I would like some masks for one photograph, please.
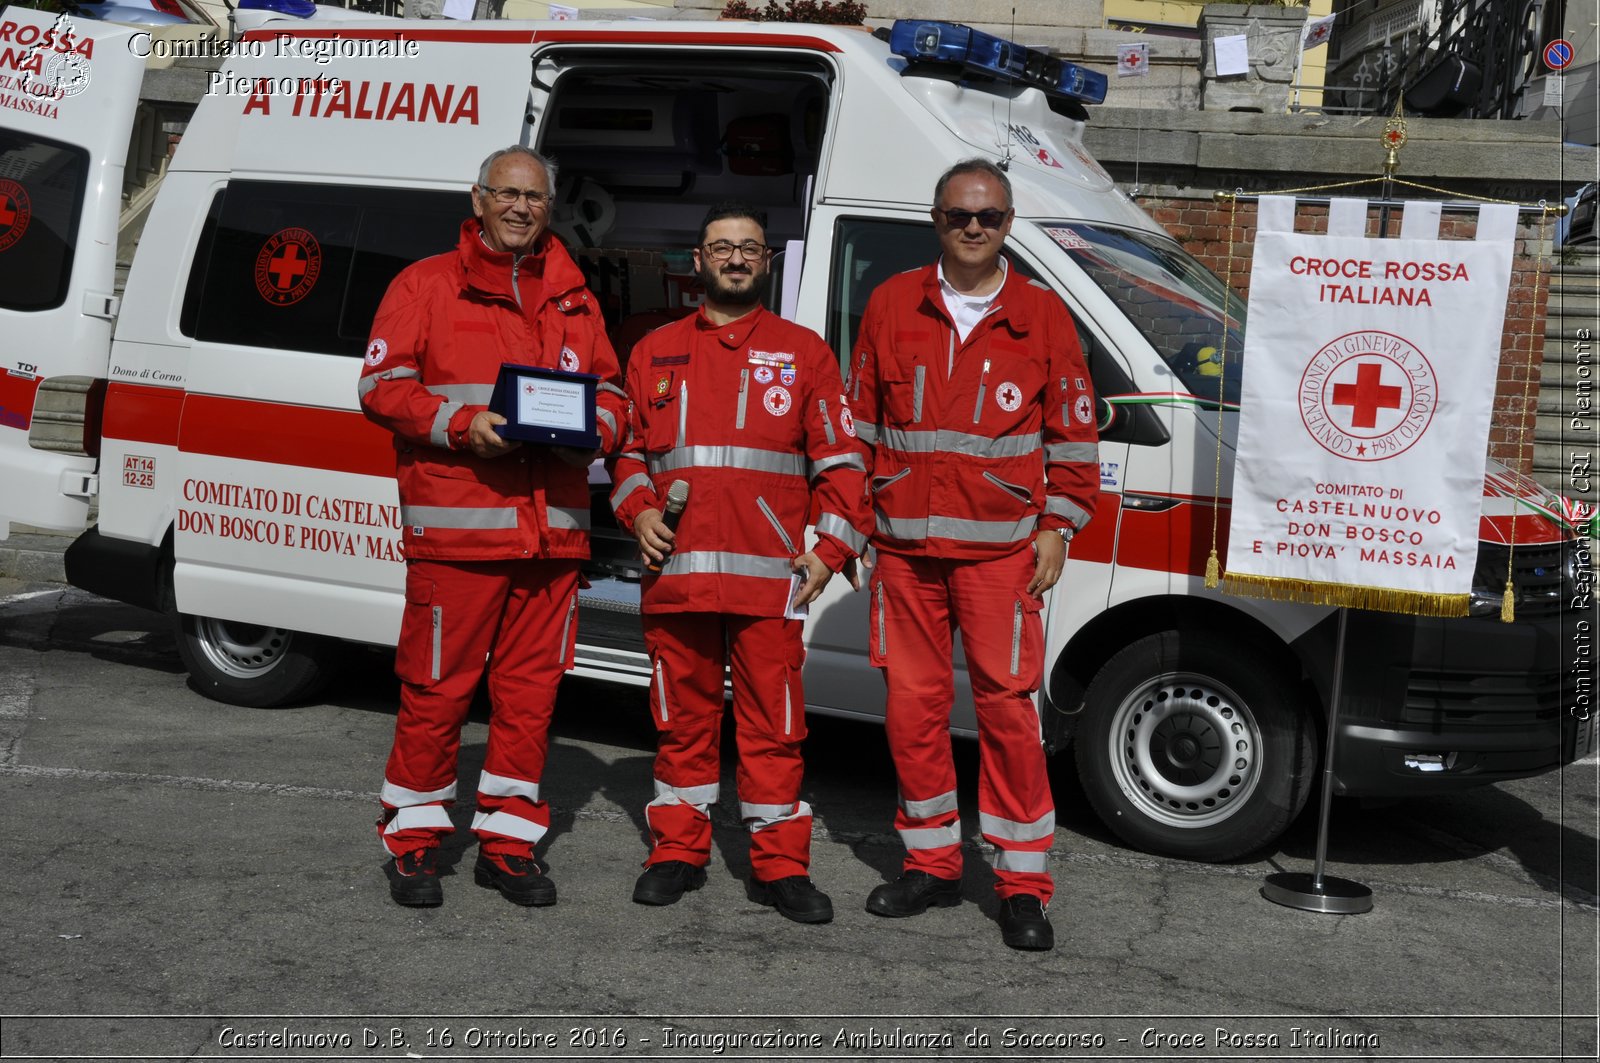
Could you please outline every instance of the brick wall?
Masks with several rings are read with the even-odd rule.
[[[1490,430],[1490,453],[1498,460],[1525,473],[1532,473],[1535,419],[1544,344],[1546,306],[1550,284],[1551,258],[1537,253],[1548,246],[1550,231],[1542,232],[1538,217],[1525,216],[1519,228],[1502,339],[1498,383]],[[1187,249],[1220,278],[1229,277],[1230,227],[1232,231],[1232,288],[1247,299],[1257,210],[1253,203],[1239,203],[1237,209],[1211,200],[1145,196],[1137,201]],[[1469,239],[1475,235],[1476,217],[1470,214],[1443,214],[1439,225],[1442,238]],[[1301,207],[1298,214],[1297,232],[1326,232],[1327,208]],[[1369,217],[1368,236],[1378,235],[1379,212],[1374,208]],[[1396,211],[1390,220],[1390,233],[1397,233],[1401,217]]]

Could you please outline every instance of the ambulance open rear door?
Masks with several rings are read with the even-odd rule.
[[[42,11],[9,7],[0,12],[0,539],[7,538],[13,522],[60,530],[82,529],[95,487],[95,458],[34,448],[29,442],[41,385],[55,377],[104,378],[118,303],[113,288],[125,160],[145,64],[129,46],[134,29]]]

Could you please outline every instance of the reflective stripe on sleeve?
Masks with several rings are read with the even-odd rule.
[[[476,529],[485,530],[514,529],[518,527],[517,512],[514,507],[491,507],[485,508],[421,506],[402,506],[402,522],[407,527]]]
[[[606,392],[615,394],[626,400],[627,396],[625,391],[621,388],[613,384],[606,381],[600,381],[597,385],[597,392]]]
[[[652,481],[645,473],[637,473],[625,480],[615,488],[611,495],[610,502],[614,511],[618,512],[626,499],[633,491],[642,487],[647,488],[651,486]]]
[[[680,446],[659,455],[649,455],[648,463],[652,476],[694,467],[734,469],[800,477],[805,474],[805,458],[799,454],[746,447],[745,446]]]
[[[979,811],[980,830],[984,835],[1009,841],[1024,842],[1036,841],[1053,835],[1055,828],[1055,814],[1053,809],[1031,823],[1010,820]]]
[[[401,807],[385,827],[384,834],[395,834],[404,830],[420,829],[450,832],[455,829],[447,811],[441,804]]]
[[[1047,498],[1044,510],[1046,514],[1066,518],[1075,528],[1080,530],[1090,522],[1090,514],[1074,503],[1064,498],[1051,496]]]
[[[596,412],[597,423],[603,423],[611,432],[614,439],[617,432],[617,426],[615,418],[611,411],[597,407]]]
[[[961,840],[958,822],[953,822],[943,827],[904,829],[898,831],[903,843],[908,850],[936,849],[960,844]]]
[[[479,812],[474,815],[471,828],[475,832],[490,833],[519,839],[536,844],[548,830],[546,826],[502,810],[498,810],[490,813]]]
[[[953,790],[928,799],[920,800],[908,800],[901,796],[899,800],[900,807],[908,817],[923,819],[958,810],[957,791]]]
[[[358,383],[358,397],[364,397],[374,389],[380,381],[408,378],[417,378],[420,373],[413,367],[397,367],[392,369],[366,376],[360,379]]]
[[[496,775],[485,770],[480,772],[477,789],[480,794],[503,797],[514,796],[521,796],[535,802],[539,800],[539,783]]]
[[[826,533],[841,541],[858,556],[864,551],[868,541],[868,537],[860,533],[841,516],[827,512],[820,514],[815,526],[817,533]]]
[[[789,804],[770,805],[740,802],[741,817],[752,834],[780,823],[798,819],[811,817],[813,813],[811,806],[805,800]]]
[[[1073,462],[1098,463],[1099,458],[1098,443],[1092,442],[1068,442],[1051,444],[1045,447],[1045,462]]]
[[[438,790],[425,792],[407,789],[390,782],[386,779],[383,784],[380,793],[380,800],[388,807],[401,807],[455,800],[457,786],[454,781],[446,787]]]
[[[840,466],[849,466],[865,473],[865,462],[859,453],[849,452],[818,459],[810,463],[809,477],[813,478],[832,468]]]
[[[993,865],[997,871],[1024,873],[1045,873],[1048,868],[1048,853],[1002,849],[997,849]]]
[[[486,384],[468,383],[464,384],[427,385],[426,390],[431,394],[437,395],[460,405],[488,405],[492,396],[493,386]]]
[[[879,432],[878,425],[857,420],[854,424],[858,438],[869,445],[876,445]]]
[[[443,448],[449,449],[448,428],[451,419],[462,407],[462,403],[446,401],[441,404],[435,415],[430,431],[430,441],[433,445]]]

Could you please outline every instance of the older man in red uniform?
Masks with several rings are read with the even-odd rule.
[[[816,599],[831,576],[864,548],[871,518],[865,503],[864,463],[835,356],[818,336],[765,310],[760,301],[769,277],[763,217],[748,207],[728,203],[708,213],[694,256],[706,293],[701,312],[651,332],[631,352],[628,371],[629,436],[614,466],[613,508],[660,574],[644,579],[642,607],[651,667],[650,706],[659,734],[654,798],[645,810],[654,845],[633,893],[636,903],[664,906],[704,884],[712,837],[708,808],[719,796],[724,670],[731,663],[739,752],[737,782],[741,817],[751,833],[752,898],[801,923],[831,920],[831,901],[808,878],[812,808],[800,797],[804,716],[802,622],[792,611]],[[677,479],[689,485],[688,501],[675,532],[663,519],[663,502]],[[805,528],[815,507],[817,544],[806,551]]]
[[[1042,594],[1056,583],[1064,566],[1067,540],[1091,519],[1098,491],[1097,437],[1090,383],[1070,315],[1058,295],[1010,268],[1000,252],[1013,218],[1010,181],[994,163],[975,158],[954,165],[937,183],[932,214],[943,252],[937,263],[888,279],[869,300],[853,361],[852,393],[863,439],[869,444],[876,555],[870,610],[870,656],[887,683],[886,726],[901,790],[896,825],[907,850],[901,877],[872,891],[867,911],[894,918],[959,903],[962,859],[955,773],[947,728],[953,700],[951,627],[959,627],[976,709],[980,744],[979,823],[995,850],[1002,940],[1013,948],[1040,950],[1054,947],[1046,909],[1054,888],[1045,862],[1054,836],[1054,812],[1034,695],[1043,670]]]
[[[588,556],[589,497],[586,469],[594,454],[506,442],[494,429],[506,420],[486,407],[502,362],[599,375],[596,417],[604,451],[612,448],[626,415],[619,370],[594,298],[575,263],[547,230],[555,174],[551,164],[527,148],[513,145],[486,158],[471,193],[474,217],[463,223],[456,250],[415,263],[395,277],[376,315],[358,393],[367,417],[393,432],[407,566],[404,613],[396,661],[402,698],[381,794],[380,838],[393,859],[387,867],[392,898],[404,906],[441,904],[435,853],[441,837],[450,832],[461,727],[487,661],[492,706],[486,760],[478,782],[473,830],[479,842],[474,881],[525,907],[555,903],[556,888],[533,853],[551,818],[540,788],[558,680],[572,664],[580,561]]]

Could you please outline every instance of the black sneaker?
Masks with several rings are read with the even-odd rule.
[[[1030,894],[1020,894],[1001,900],[1000,923],[1003,941],[1009,947],[1020,950],[1043,951],[1052,949],[1054,944],[1053,930],[1040,897]]]
[[[637,879],[632,897],[635,903],[657,906],[670,905],[679,900],[684,893],[702,888],[706,880],[706,869],[681,861],[665,861],[648,866]]]
[[[920,914],[930,906],[941,907],[954,907],[961,902],[959,879],[944,879],[923,871],[914,870],[903,873],[895,882],[879,885],[870,893],[865,909],[872,914],[893,918],[900,918]]]
[[[807,876],[792,876],[768,882],[750,880],[749,898],[766,906],[775,907],[785,918],[802,923],[825,923],[831,921],[833,912],[830,898],[816,887]]]
[[[557,903],[556,886],[539,863],[531,857],[503,854],[485,854],[480,852],[474,867],[474,881],[478,886],[496,889],[511,902],[524,906],[548,906]]]
[[[435,848],[429,847],[411,851],[396,857],[386,864],[385,869],[389,881],[391,897],[398,904],[409,907],[434,907],[442,904],[443,895],[438,876]]]

